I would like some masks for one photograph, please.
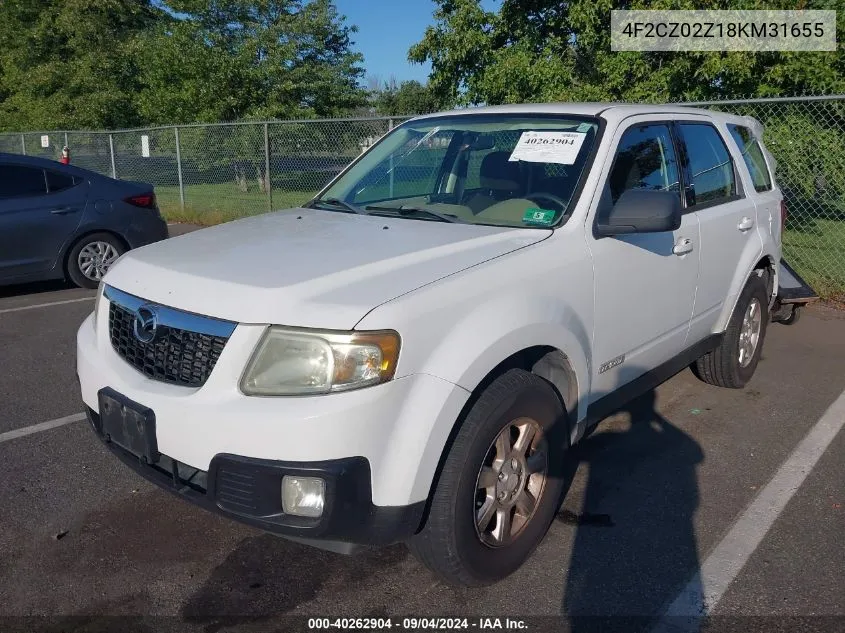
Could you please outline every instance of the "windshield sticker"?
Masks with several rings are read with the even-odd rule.
[[[577,132],[582,133],[586,133],[590,131],[593,126],[593,124],[585,122],[582,122],[576,129]]]
[[[546,226],[553,223],[556,213],[554,210],[550,210],[537,208],[528,208],[525,213],[522,219],[523,223]]]
[[[524,131],[518,141],[508,161],[520,161],[546,163],[554,163],[568,165],[574,164],[586,136],[586,133],[576,132],[536,131]]]

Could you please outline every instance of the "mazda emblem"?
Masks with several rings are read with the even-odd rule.
[[[142,343],[151,343],[155,338],[158,324],[157,321],[157,315],[153,306],[149,305],[142,305],[136,311],[133,326],[135,338]]]

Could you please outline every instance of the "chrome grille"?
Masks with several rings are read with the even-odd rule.
[[[167,383],[191,387],[200,387],[206,382],[236,325],[230,322],[197,315],[150,303],[107,286],[103,294],[109,301],[109,336],[113,348],[125,361],[149,378]],[[151,339],[145,342],[138,334],[139,307],[147,310],[145,314],[154,313],[155,317]]]

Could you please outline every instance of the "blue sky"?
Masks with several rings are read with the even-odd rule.
[[[397,81],[415,79],[424,83],[427,79],[431,65],[410,64],[407,60],[407,52],[410,46],[421,39],[427,26],[433,23],[433,15],[436,5],[432,0],[334,0],[340,14],[347,16],[347,23],[358,25],[359,31],[353,35],[356,50],[364,54],[364,67],[368,76],[377,76],[383,84],[394,75]],[[483,0],[482,4],[489,10],[499,5],[501,0]]]

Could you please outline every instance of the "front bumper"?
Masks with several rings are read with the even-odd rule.
[[[214,455],[208,471],[197,470],[162,453],[155,463],[147,463],[104,437],[98,413],[86,406],[89,421],[100,440],[123,462],[152,483],[208,510],[255,527],[327,549],[348,553],[357,545],[384,545],[404,540],[415,533],[422,519],[425,503],[421,502],[404,506],[379,507],[372,503],[370,463],[362,456],[308,463],[287,462],[252,458],[228,454]],[[281,501],[281,482],[284,475],[320,477],[326,482],[325,510],[320,518],[309,518],[284,514]]]
[[[100,302],[95,329],[92,314],[81,325],[77,335],[77,369],[82,399],[93,413],[99,413],[98,393],[106,387],[155,412],[157,450],[168,457],[207,474],[213,471],[212,463],[222,453],[287,465],[322,463],[359,457],[367,462],[368,493],[355,499],[367,498],[378,510],[364,512],[368,516],[426,501],[446,440],[469,394],[454,384],[426,374],[413,374],[374,387],[328,395],[278,398],[245,396],[238,390],[239,377],[267,326],[240,324],[235,328],[205,384],[197,388],[168,384],[146,378],[113,350],[107,331],[109,304],[105,297]]]

